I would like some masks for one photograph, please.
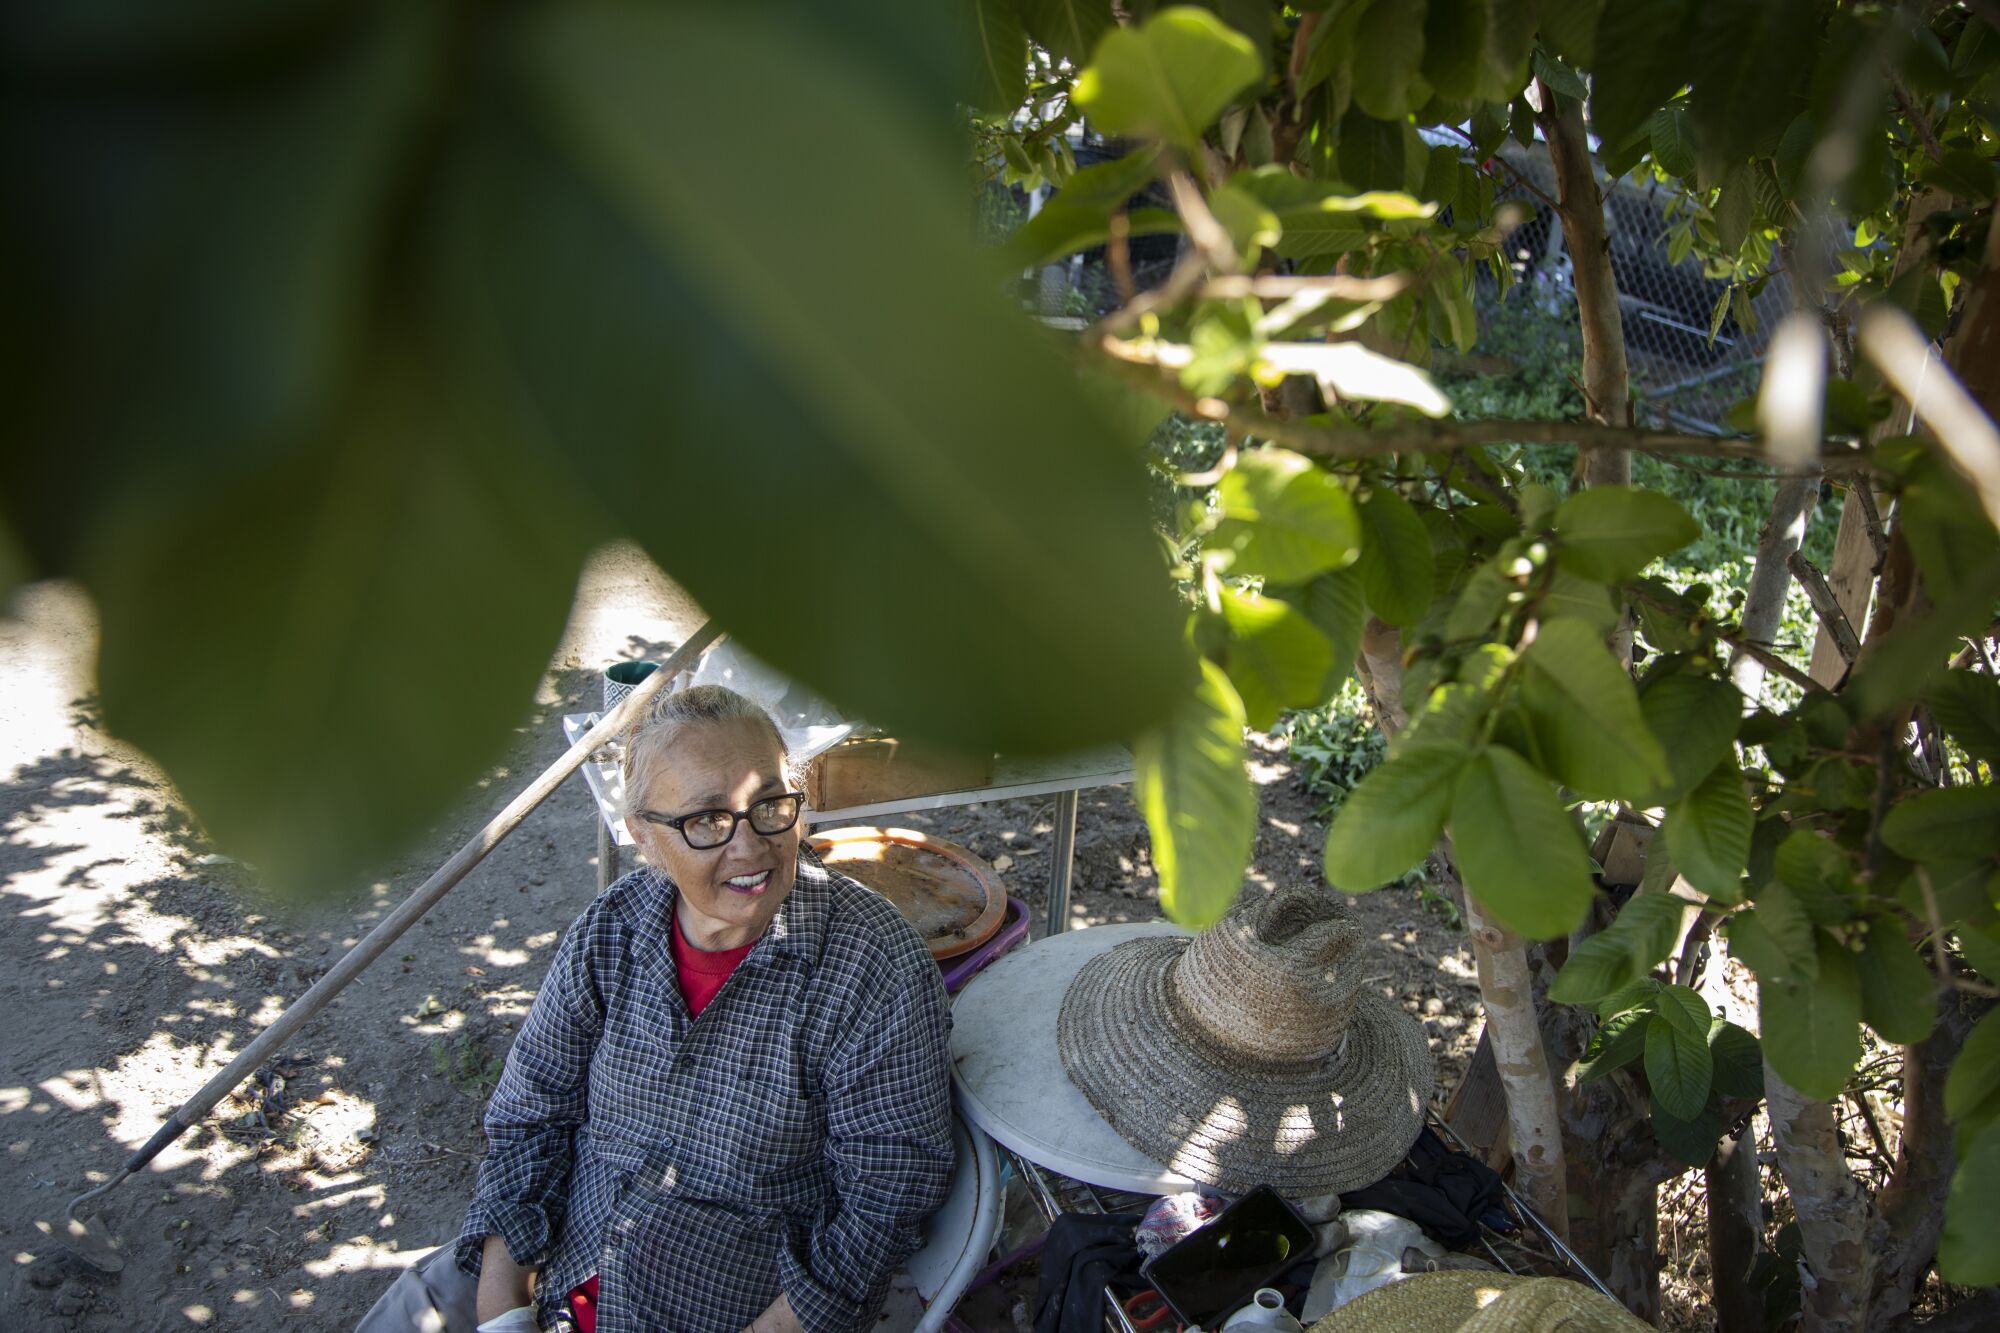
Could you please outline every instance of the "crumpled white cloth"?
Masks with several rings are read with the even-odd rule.
[[[1409,1275],[1403,1264],[1404,1250],[1413,1248],[1432,1259],[1444,1257],[1445,1249],[1427,1237],[1418,1225],[1400,1216],[1377,1210],[1350,1210],[1339,1215],[1348,1235],[1348,1243],[1322,1259],[1315,1269],[1301,1319],[1308,1325],[1367,1291],[1397,1281]]]
[[[540,1333],[540,1327],[533,1307],[520,1305],[476,1326],[475,1333]]]

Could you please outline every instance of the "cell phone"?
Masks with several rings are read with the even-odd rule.
[[[1260,1185],[1228,1206],[1214,1218],[1142,1265],[1141,1272],[1185,1325],[1210,1329],[1247,1302],[1256,1291],[1293,1265],[1310,1256],[1316,1233],[1294,1206],[1268,1185]]]

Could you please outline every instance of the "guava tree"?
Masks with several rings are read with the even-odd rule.
[[[1356,663],[1396,744],[1329,830],[1327,878],[1353,892],[1394,880],[1427,855],[1463,877],[1490,1027],[1511,1097],[1516,1166],[1529,1191],[1640,1310],[1652,1303],[1651,1188],[1676,1160],[1711,1165],[1770,1088],[1775,1137],[1804,1237],[1805,1315],[1815,1327],[1879,1326],[1900,1316],[1933,1260],[1967,1284],[2000,1277],[1979,1213],[1993,1198],[1980,1136],[1992,1116],[1985,1029],[2000,801],[1991,785],[1993,668],[1976,647],[2000,595],[1990,384],[1993,32],[1962,7],[1903,12],[1842,5],[1374,5],[1172,9],[1104,34],[1065,85],[1039,64],[1031,96],[1144,143],[1125,158],[1079,171],[1015,242],[1023,262],[1134,233],[1118,207],[1155,176],[1167,179],[1188,239],[1181,268],[1085,334],[1096,364],[1225,426],[1232,444],[1214,492],[1178,533],[1203,681],[1181,716],[1141,749],[1141,784],[1170,910],[1202,921],[1234,894],[1255,813],[1227,737],[1319,699]],[[1738,442],[1635,429],[1595,166],[1673,179],[1683,190],[1675,251],[1697,249],[1725,289],[1718,323],[1783,266],[1799,301]],[[1415,368],[1431,340],[1473,342],[1469,265],[1498,260],[1487,155],[1505,132],[1549,151],[1575,273],[1587,421],[1461,423]],[[1649,563],[1697,537],[1697,524],[1665,495],[1624,487],[1627,450],[1759,459],[1785,473],[1751,584],[1734,612],[1719,590],[1672,588],[1646,576]],[[1850,541],[1826,601],[1834,665],[1812,672],[1772,650],[1792,552],[1824,478],[1878,518],[1857,577]],[[1830,1105],[1853,1074],[1862,1024],[1907,1046],[1904,1137],[1892,1188],[1871,1200],[1842,1161]],[[1610,921],[1566,803],[1619,802],[1650,834],[1646,882]],[[1712,939],[1758,975],[1763,1047],[1688,984]],[[1976,397],[1922,406],[1930,431],[1888,426],[1923,373],[1950,382],[1928,340],[1951,329],[1943,353]],[[1524,479],[1517,444],[1572,441],[1586,488],[1564,495]],[[1656,1152],[1607,1168],[1635,1102]],[[1030,164],[1055,118],[1008,118]],[[1066,38],[1029,6],[1026,33],[1053,53]],[[1538,972],[1566,1007],[1536,1007]],[[1551,1101],[1547,1074],[1581,1057]],[[1717,1286],[1747,1283],[1750,1253]]]

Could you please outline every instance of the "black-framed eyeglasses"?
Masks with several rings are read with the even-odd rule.
[[[790,830],[797,822],[802,811],[803,793],[790,792],[758,800],[742,812],[723,809],[702,810],[679,816],[669,816],[651,811],[639,811],[639,817],[649,822],[677,830],[691,849],[710,850],[726,845],[733,837],[739,821],[747,820],[754,832],[768,836]]]

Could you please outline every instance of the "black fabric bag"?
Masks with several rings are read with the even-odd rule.
[[[1104,1326],[1103,1298],[1108,1283],[1121,1295],[1145,1288],[1134,1233],[1143,1213],[1102,1215],[1066,1214],[1055,1218],[1041,1256],[1041,1272],[1037,1294],[1036,1333],[1100,1333]]]
[[[1426,1126],[1411,1149],[1407,1159],[1380,1182],[1341,1195],[1343,1210],[1372,1209],[1393,1213],[1418,1224],[1428,1234],[1449,1248],[1463,1248],[1477,1239],[1482,1221],[1497,1230],[1515,1229],[1503,1206],[1504,1193],[1500,1175],[1474,1157],[1450,1150],[1433,1130]]]

